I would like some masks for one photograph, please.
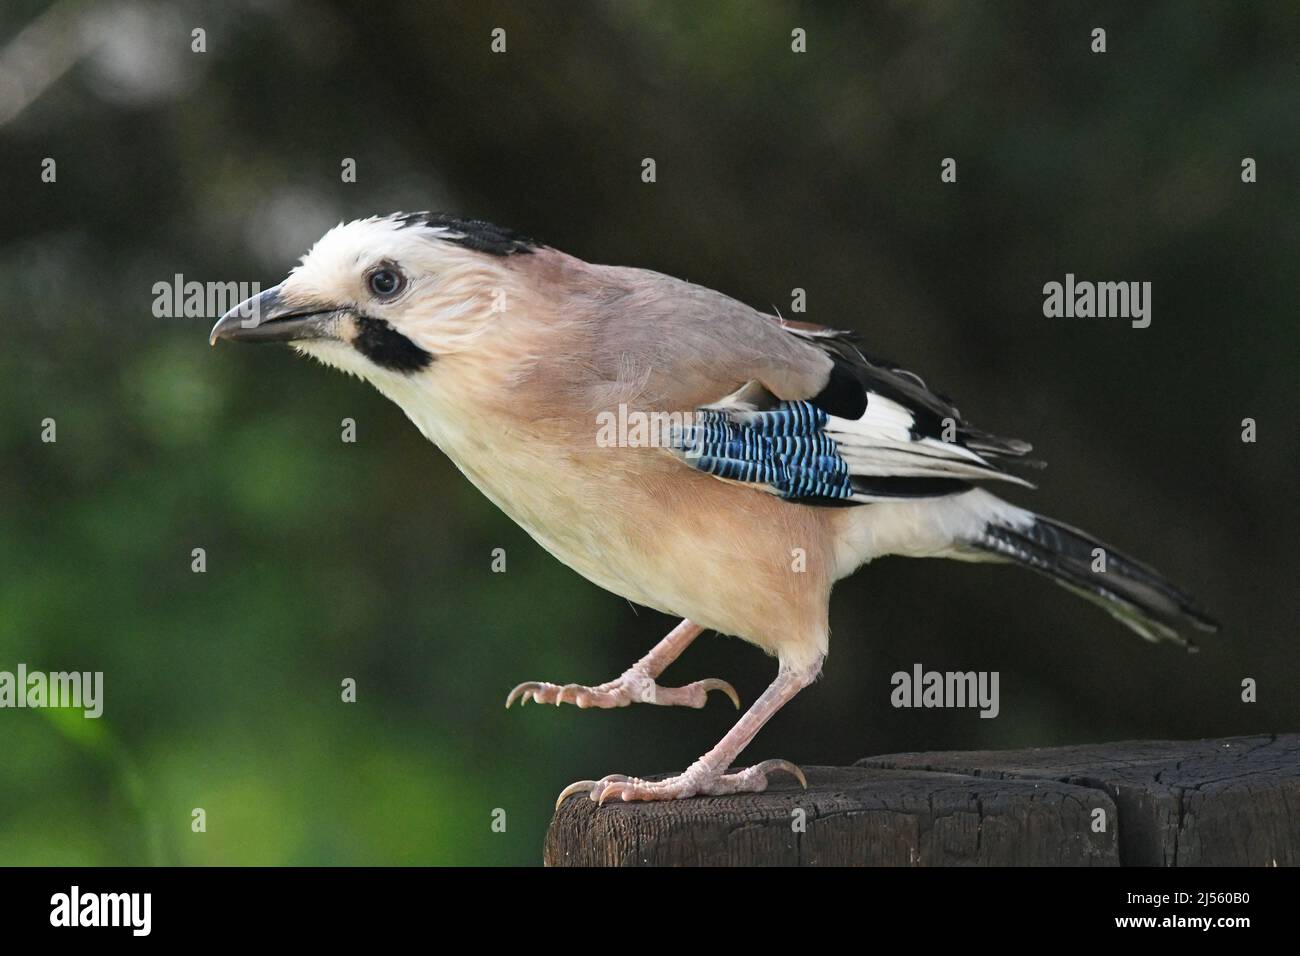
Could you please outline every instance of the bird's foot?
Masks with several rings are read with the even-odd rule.
[[[704,708],[709,691],[720,691],[727,695],[739,710],[740,698],[730,683],[717,679],[706,679],[681,687],[662,687],[644,673],[630,670],[616,679],[597,686],[587,686],[575,684],[561,685],[543,682],[525,682],[514,688],[508,696],[506,703],[508,709],[517,698],[523,704],[531,700],[540,703],[558,705],[570,702],[581,708],[614,708],[636,703]]]
[[[601,805],[610,800],[635,801],[650,801],[682,799],[698,795],[716,796],[744,792],[763,792],[768,786],[768,774],[778,771],[789,773],[806,789],[807,781],[799,767],[785,760],[773,759],[733,773],[713,772],[698,762],[679,775],[657,781],[650,781],[618,774],[609,775],[599,780],[580,781],[569,786],[557,797],[556,808],[569,796],[585,792],[591,800]]]

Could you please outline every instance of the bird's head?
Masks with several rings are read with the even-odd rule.
[[[284,342],[327,363],[375,382],[422,375],[436,366],[439,358],[467,350],[491,327],[498,304],[510,295],[519,279],[509,260],[532,253],[538,244],[513,232],[479,221],[461,220],[438,214],[418,213],[359,220],[334,227],[319,240],[283,282],[252,297],[222,316],[211,332],[210,341]]]

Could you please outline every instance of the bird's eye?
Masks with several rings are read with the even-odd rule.
[[[369,274],[368,281],[368,286],[375,295],[381,298],[389,298],[395,295],[403,286],[403,278],[398,272],[390,268],[380,268]]]

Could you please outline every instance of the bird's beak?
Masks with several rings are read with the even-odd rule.
[[[288,300],[283,296],[280,285],[265,290],[234,307],[219,319],[210,333],[210,346],[222,339],[249,342],[287,342],[336,337],[337,324],[344,311],[335,307],[299,303]]]

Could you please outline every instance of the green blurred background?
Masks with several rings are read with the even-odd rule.
[[[675,622],[598,589],[557,563],[492,506],[371,388],[276,349],[208,348],[209,319],[154,318],[152,284],[173,279],[275,283],[332,223],[369,214],[432,208],[499,221],[588,260],[652,267],[788,313],[793,287],[807,289],[808,320],[860,330],[871,348],[920,372],[983,428],[1031,439],[1050,464],[1038,493],[1013,495],[1148,560],[1191,589],[1226,625],[1195,657],[1144,644],[1093,608],[1023,571],[947,563],[883,561],[838,587],[826,675],[778,716],[745,756],[821,764],[900,750],[1033,746],[1130,738],[1184,738],[1300,729],[1295,483],[1300,140],[1300,7],[1278,3],[1039,4],[1035,3],[402,3],[56,3],[9,0],[0,12],[0,668],[104,670],[106,715],[95,722],[67,712],[0,710],[0,864],[536,864],[555,793],[575,778],[680,769],[714,743],[735,717],[720,698],[703,711],[502,709],[506,691],[526,678],[597,683],[621,672]],[[1002,715],[891,709],[889,674],[912,666],[1001,671]],[[1153,281],[1154,324],[1043,318],[1041,286],[1070,272],[1087,279]],[[675,683],[724,676],[752,702],[775,665],[746,643],[708,636],[665,675]],[[940,160],[958,159],[958,184],[939,183]],[[1094,26],[1108,29],[1108,53],[1088,51]],[[1242,157],[1258,160],[1259,183],[1240,182]],[[1244,677],[1259,680],[1259,703],[1241,703]],[[1258,419],[1259,442],[1242,444],[1242,418]],[[342,678],[358,680],[358,702],[340,702]],[[39,441],[43,418],[57,419],[57,444]],[[40,182],[42,158],[57,159],[57,183]],[[640,182],[642,158],[656,158],[658,182]],[[342,418],[357,420],[358,442],[340,442]],[[207,573],[191,573],[192,548],[207,549]],[[342,158],[357,160],[357,183],[340,182]],[[807,30],[807,54],[790,52],[793,28]],[[207,833],[190,832],[193,807],[207,810]],[[206,29],[207,53],[190,52],[192,28]],[[489,51],[493,28],[506,29],[507,53]],[[496,547],[507,549],[508,573],[490,572]]]

